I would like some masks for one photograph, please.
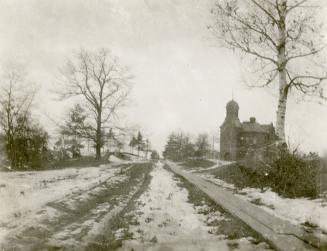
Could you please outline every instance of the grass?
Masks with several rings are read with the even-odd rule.
[[[83,157],[75,158],[71,158],[63,160],[61,160],[43,161],[43,162],[40,167],[35,168],[29,167],[9,170],[9,169],[4,167],[0,165],[0,171],[8,171],[6,172],[13,171],[37,171],[50,170],[67,168],[74,167],[78,168],[87,167],[95,167],[99,166],[103,164],[108,164],[110,163],[107,158],[103,158],[99,160],[96,160],[95,157],[87,156],[81,156]],[[9,165],[9,163],[6,164]]]
[[[216,164],[212,161],[205,159],[191,159],[186,161],[179,165],[186,167],[193,168],[200,167],[205,168],[209,168],[215,165]]]
[[[107,164],[109,163],[108,159],[103,158],[99,160],[97,160],[93,157],[89,156],[84,156],[79,158],[55,161],[48,163],[45,169],[58,169],[72,167],[83,167],[98,166],[102,164]]]

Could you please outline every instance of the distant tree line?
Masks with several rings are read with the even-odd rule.
[[[203,159],[210,151],[209,138],[207,134],[199,134],[195,142],[192,142],[191,137],[184,133],[176,133],[172,132],[169,136],[163,152],[163,157],[170,160],[175,161],[183,161],[192,158],[192,159],[197,158]]]
[[[136,136],[132,136],[131,140],[130,141],[129,145],[131,149],[131,153],[132,151],[133,153],[135,148],[137,150],[137,154],[138,156],[140,155],[140,151],[145,151],[146,153],[146,158],[150,148],[150,143],[148,139],[144,139],[140,131],[139,131]]]

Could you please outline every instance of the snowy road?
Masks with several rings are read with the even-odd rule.
[[[235,250],[270,250],[268,245],[260,240],[258,236],[245,225],[225,212],[218,206],[192,185],[174,174],[159,163],[153,167],[151,163],[135,163],[127,164],[85,168],[72,168],[54,171],[0,173],[0,199],[7,204],[1,204],[0,225],[0,250],[135,250]]]
[[[124,242],[122,250],[219,250],[221,251],[234,249],[241,250],[267,250],[270,248],[263,242],[259,243],[250,235],[239,238],[235,238],[228,236],[219,231],[220,222],[229,222],[233,224],[226,214],[212,208],[208,204],[204,199],[200,198],[200,203],[196,206],[189,201],[189,191],[183,186],[182,181],[171,172],[165,169],[160,162],[153,170],[151,174],[152,179],[148,189],[138,200],[138,209],[133,213],[137,222],[130,226],[129,230],[133,236],[133,240],[129,240]]]
[[[111,219],[122,210],[142,184],[145,176],[150,170],[150,164],[126,164],[122,165],[83,168],[79,169],[72,168],[54,171],[1,173],[1,187],[0,193],[1,205],[0,231],[1,235],[0,250],[51,250],[55,249],[76,250],[86,249],[95,238],[102,234],[103,230]]]

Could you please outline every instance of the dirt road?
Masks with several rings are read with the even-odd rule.
[[[141,163],[137,164],[128,164],[113,166],[106,166],[90,169],[88,175],[79,174],[84,170],[71,171],[76,175],[68,175],[61,173],[66,171],[58,171],[57,176],[64,176],[60,179],[53,180],[52,184],[47,186],[46,192],[53,192],[47,195],[51,198],[58,190],[63,192],[63,196],[55,196],[57,199],[49,201],[35,210],[28,210],[24,212],[16,212],[16,216],[9,221],[2,220],[0,227],[2,235],[1,250],[82,250],[94,245],[94,239],[99,238],[110,221],[120,213],[133,198],[142,188],[147,186],[148,179],[148,175],[151,169],[151,164],[147,163]],[[39,196],[42,201],[42,188],[26,190],[22,196],[28,196],[28,192],[34,196]],[[49,182],[49,173],[43,179]],[[29,202],[38,204],[37,198]],[[96,175],[89,175],[95,169]],[[70,187],[67,194],[64,187]],[[39,174],[29,173],[31,180],[33,175]],[[34,186],[37,187],[39,182],[35,182]],[[17,175],[22,175],[25,173],[21,173]],[[62,190],[59,185],[63,186]],[[73,186],[75,182],[77,186]]]
[[[222,251],[235,249],[240,250],[270,250],[269,246],[258,238],[258,236],[241,222],[226,213],[191,184],[174,175],[170,170],[166,169],[161,162],[151,172],[152,179],[147,190],[137,201],[135,210],[128,213],[129,218],[125,220],[130,222],[128,229],[130,239],[123,242],[123,246],[120,250],[186,250],[218,250]]]
[[[1,241],[0,250],[127,250],[234,250],[270,250],[268,245],[259,238],[254,232],[241,222],[225,212],[191,184],[174,174],[161,163],[154,165],[150,163],[135,163],[76,170],[68,170],[45,173],[23,173],[13,174],[11,180],[25,184],[24,196],[16,186],[10,187],[10,183],[4,183],[4,188],[2,192],[18,194],[17,200],[26,210],[14,210],[14,204],[12,208],[13,212],[7,214],[8,220],[0,219]],[[38,195],[40,204],[27,206],[27,198],[33,202]],[[28,189],[25,183],[28,178],[35,181]],[[46,186],[40,185],[47,182]],[[62,196],[58,191],[62,191]]]

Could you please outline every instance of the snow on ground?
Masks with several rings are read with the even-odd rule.
[[[295,224],[301,224],[308,223],[313,226],[317,226],[325,232],[327,233],[327,201],[321,198],[319,199],[312,200],[305,198],[299,198],[293,199],[283,198],[274,192],[269,189],[264,190],[266,191],[261,191],[261,189],[249,188],[245,188],[239,191],[242,194],[238,195],[238,196],[250,201],[256,200],[263,204],[264,209],[271,212],[277,216],[288,220]]]
[[[280,196],[276,193],[267,188],[263,190],[255,188],[250,188],[238,189],[232,184],[227,183],[217,178],[210,174],[200,175],[207,180],[215,184],[228,190],[232,190],[237,196],[241,198],[257,204],[265,210],[279,217],[290,221],[295,224],[303,224],[308,223],[311,225],[318,227],[327,233],[327,202],[326,197],[313,200],[306,198],[298,198],[294,199],[284,198]]]
[[[142,243],[142,247],[150,245],[147,250],[158,250],[168,245],[173,246],[173,250],[230,250],[229,245],[237,245],[240,250],[253,250],[253,244],[250,243],[250,239],[244,238],[237,240],[227,240],[224,235],[217,235],[209,233],[214,231],[214,227],[207,226],[209,222],[224,219],[220,212],[212,212],[208,215],[198,213],[206,206],[196,207],[188,201],[188,191],[184,188],[179,187],[177,181],[172,173],[163,168],[160,162],[154,169],[151,174],[152,178],[149,188],[138,200],[139,208],[136,213],[139,224],[135,225],[131,225],[129,230],[133,235],[134,241],[127,241],[123,244],[126,249],[131,248],[135,250],[145,250],[140,247],[140,249],[136,248]],[[255,247],[264,250],[265,245]]]
[[[214,175],[210,174],[200,174],[201,177],[215,184],[228,190],[232,190],[232,191],[236,190],[235,186],[232,184],[226,182],[220,179],[214,177]]]
[[[124,160],[119,158],[113,155],[110,155],[109,157],[109,161],[112,163],[122,163],[126,161]]]
[[[186,169],[189,169],[189,172],[199,172],[213,170],[221,167],[227,165],[232,164],[233,162],[221,160],[213,159],[207,159],[215,163],[215,165],[212,165],[214,166],[207,168],[209,167],[200,167],[190,168],[192,169],[188,168],[184,168]]]
[[[49,202],[63,198],[74,193],[86,191],[113,176],[120,171],[120,168],[116,168],[108,165],[104,165],[99,167],[79,168],[70,168],[58,170],[21,172],[4,172],[0,173],[0,242],[8,232],[8,226],[18,225],[17,221],[26,219],[28,216],[33,215]],[[49,214],[54,214],[57,212],[46,212]],[[81,193],[80,200],[85,194]]]

